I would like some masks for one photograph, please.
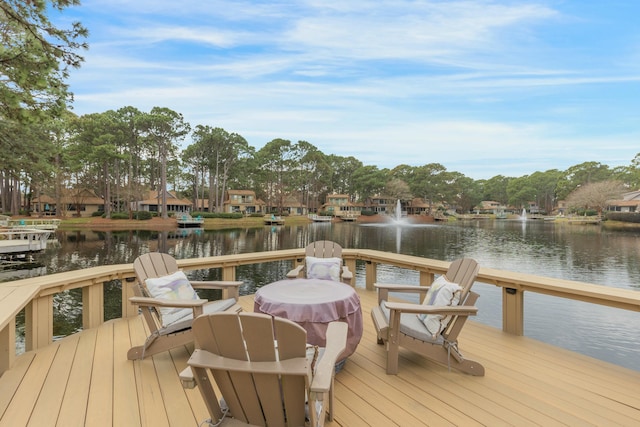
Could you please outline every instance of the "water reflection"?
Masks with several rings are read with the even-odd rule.
[[[539,221],[495,221],[479,220],[462,223],[406,226],[360,225],[356,223],[312,223],[308,225],[246,228],[196,233],[179,230],[168,232],[136,231],[84,232],[56,232],[57,243],[36,257],[41,266],[38,270],[21,272],[28,275],[48,274],[108,264],[131,263],[139,254],[160,250],[170,253],[177,258],[190,258],[304,247],[314,240],[333,240],[347,248],[365,248],[445,260],[466,256],[476,258],[481,266],[637,290],[640,282],[640,233],[632,231],[610,231],[594,225],[562,225]],[[525,335],[640,371],[640,338],[637,333],[638,313],[625,311],[531,293],[525,293]],[[239,267],[236,276],[245,282],[241,294],[251,294],[260,286],[282,278],[292,266],[288,261]],[[478,321],[499,328],[502,321],[501,290],[491,285],[477,283],[474,288],[480,295]],[[63,334],[82,326],[76,308],[81,296],[66,292],[57,298],[55,334]],[[379,266],[377,280],[381,282],[418,283],[418,273],[386,266]],[[107,285],[105,301],[112,306],[104,309],[109,317],[119,317],[119,283]],[[206,269],[190,273],[194,279],[220,279],[220,271]],[[358,263],[356,267],[356,285],[364,286],[364,264]]]

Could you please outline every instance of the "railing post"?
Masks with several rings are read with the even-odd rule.
[[[129,302],[129,298],[135,296],[135,293],[133,287],[138,286],[137,279],[131,277],[121,281],[122,295],[122,317],[124,318],[137,316],[139,314],[139,310],[137,306]]]
[[[420,286],[430,286],[433,282],[435,278],[435,274],[431,272],[427,271],[420,271],[419,280]]]
[[[524,292],[516,288],[504,287],[502,288],[503,320],[503,331],[509,333],[520,336],[522,336],[524,332],[524,315],[523,317],[524,305],[523,296]]]
[[[234,266],[226,266],[222,268],[222,280],[225,281],[235,281],[236,279],[236,267]]]
[[[236,267],[234,266],[226,266],[222,268],[222,280],[225,281],[235,281],[236,279]],[[225,299],[229,298],[229,292],[227,289],[223,289],[222,292],[222,298]]]
[[[0,332],[0,377],[5,372],[9,370],[13,365],[15,358],[16,349],[15,346],[16,339],[15,332],[16,325],[14,317]]]
[[[349,270],[352,274],[353,275],[350,284],[351,286],[355,286],[356,270],[356,260],[353,258],[347,258],[349,259],[345,259],[345,264]]]
[[[427,286],[425,287],[431,286],[435,278],[435,274],[431,272],[427,271],[420,271],[419,276],[419,282],[420,286]],[[421,304],[426,296],[427,295],[422,293],[420,295],[420,302]]]
[[[103,283],[96,283],[82,288],[82,294],[83,308],[82,312],[83,320],[83,329],[89,329],[100,326],[104,321],[104,296]]]
[[[25,308],[25,350],[28,351],[44,347],[52,343],[53,339],[53,294],[34,298]]]
[[[367,290],[374,290],[374,284],[377,279],[377,263],[369,261],[365,261],[365,271],[366,275],[365,280]]]

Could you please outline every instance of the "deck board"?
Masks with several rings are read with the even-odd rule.
[[[405,426],[543,425],[547,426],[640,425],[640,373],[581,355],[524,337],[516,337],[474,322],[468,322],[460,337],[460,348],[465,355],[482,363],[487,371],[484,377],[469,376],[430,361],[401,348],[398,375],[386,375],[384,346],[378,345],[370,317],[370,309],[376,302],[375,293],[359,289],[363,310],[365,330],[359,347],[336,377],[336,396],[335,419],[326,426]],[[183,390],[177,375],[184,368],[193,346],[184,346],[135,362],[126,360],[126,352],[131,345],[143,342],[148,332],[141,318],[137,318],[109,321],[99,327],[66,338],[35,352],[28,352],[18,357],[14,367],[0,378],[0,426],[47,425],[72,426],[97,425],[158,426],[195,426],[209,416],[197,389]],[[248,311],[253,310],[253,297],[241,297],[240,304]]]
[[[120,354],[125,354],[131,346],[130,337],[128,331],[128,323],[118,321],[114,323],[114,362],[113,379],[114,383],[113,387],[114,391],[113,400],[113,426],[128,426],[135,427],[141,425],[140,421],[138,400],[136,390],[136,381],[134,365],[127,360],[116,356]]]
[[[91,380],[91,376],[98,328],[83,331],[79,336],[72,366],[66,386],[66,388],[56,425],[61,426],[85,426],[85,420]],[[58,342],[61,344],[69,344],[65,341],[72,337],[68,337]]]
[[[12,422],[16,426],[27,425],[28,421],[37,402],[46,379],[60,345],[50,345],[38,352],[34,358],[28,370],[20,383],[20,386],[14,395],[12,401],[3,417]]]
[[[73,360],[79,339],[79,334],[69,337],[67,345],[61,345],[58,350],[52,363],[47,376],[42,386],[42,390],[40,394],[43,398],[38,399],[29,420],[29,425],[39,426],[48,423],[54,415],[57,416],[63,400],[66,387],[73,364]]]
[[[91,376],[92,378],[89,391],[89,398],[87,406],[86,425],[96,426],[96,427],[113,425],[113,410],[109,410],[113,405],[114,384],[113,377],[114,359],[113,322],[109,322],[98,329],[97,337]]]
[[[11,403],[23,379],[30,367],[35,357],[35,352],[29,352],[18,358],[13,368],[3,374],[0,378],[0,414],[4,414]],[[2,421],[3,417],[0,417],[0,421]]]

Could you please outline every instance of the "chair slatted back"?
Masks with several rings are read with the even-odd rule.
[[[445,276],[450,281],[458,284],[462,287],[462,291],[459,306],[473,306],[478,298],[480,296],[470,290],[473,285],[479,271],[479,264],[474,259],[468,258],[460,258],[452,262]],[[455,341],[467,320],[467,316],[453,316],[445,329],[440,333],[444,338],[451,341]]]
[[[306,331],[298,325],[288,320],[255,313],[218,313],[210,316],[200,316],[194,321],[193,328],[197,347],[228,359],[256,362],[273,362],[306,357]],[[211,373],[233,417],[243,422],[258,426],[275,425],[305,425],[305,394],[309,384],[310,370],[290,373],[278,371],[274,362],[273,373],[268,368],[258,371],[235,370],[227,368],[211,369]],[[206,399],[211,413],[216,414],[221,410],[212,390],[213,395]],[[197,371],[203,368],[193,368],[197,378],[207,374]],[[208,385],[198,383],[201,388]]]
[[[141,255],[135,260],[133,264],[135,272],[139,282],[143,284],[147,278],[156,278],[168,275],[174,273],[179,269],[175,258],[167,254],[155,252]]]
[[[451,320],[447,326],[441,333],[441,334],[445,340],[453,342],[457,340],[457,338],[469,316],[452,316]],[[459,305],[463,306],[473,306],[479,297],[477,293],[470,291],[467,297],[464,302]]]
[[[312,243],[307,246],[305,252],[306,256],[310,256],[320,258],[330,258],[334,257],[338,258],[342,258],[342,247],[338,244],[332,241],[322,240],[320,241],[316,241]]]
[[[448,281],[459,284],[462,288],[462,292],[460,302],[460,306],[464,303],[479,271],[479,264],[474,259],[468,258],[460,258],[452,262],[445,276]]]
[[[133,266],[138,282],[137,286],[133,286],[134,295],[140,297],[148,297],[150,296],[146,290],[145,281],[149,278],[156,278],[168,275],[178,271],[178,266],[176,260],[171,256],[167,254],[154,252],[141,255],[134,260]],[[141,311],[147,324],[153,333],[161,329],[162,322],[159,314],[154,307],[141,307]]]

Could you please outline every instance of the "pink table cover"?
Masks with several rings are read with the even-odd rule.
[[[306,279],[289,279],[272,283],[259,288],[255,294],[254,311],[289,319],[301,325],[307,332],[307,343],[324,347],[326,343],[326,331],[328,323],[332,321],[342,321],[348,323],[348,332],[347,347],[339,359],[344,359],[354,353],[362,337],[363,327],[362,313],[359,296],[352,287],[343,283],[328,280]]]

